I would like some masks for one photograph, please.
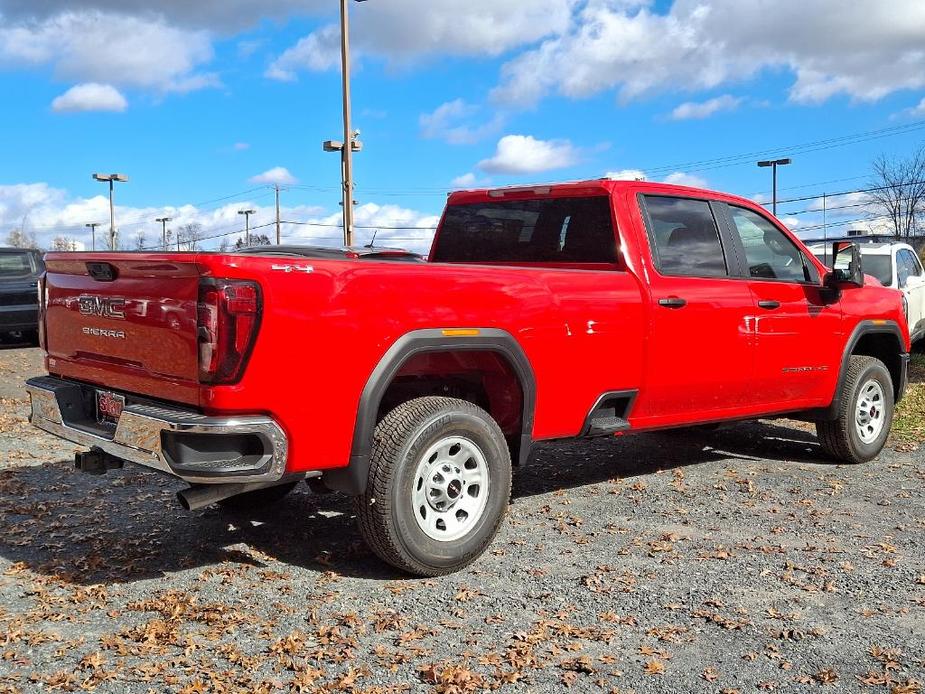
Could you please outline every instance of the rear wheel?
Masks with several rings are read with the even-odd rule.
[[[279,502],[295,489],[300,481],[296,481],[283,484],[259,489],[234,496],[219,501],[218,505],[225,510],[237,512],[262,509],[273,505]]]
[[[878,359],[867,356],[851,356],[847,372],[839,392],[839,408],[836,420],[817,422],[817,434],[823,449],[831,456],[845,463],[860,463],[869,461],[879,455],[887,440],[892,424],[894,405],[892,378],[885,365]]]
[[[511,461],[505,438],[497,424],[487,412],[467,401],[441,397],[423,397],[404,403],[387,415],[376,427],[366,492],[355,499],[360,530],[368,545],[380,558],[399,569],[421,576],[436,576],[459,570],[478,558],[496,535],[507,508],[511,486]]]

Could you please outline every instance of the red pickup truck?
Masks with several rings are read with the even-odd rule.
[[[34,425],[89,449],[76,457],[77,468],[99,474],[129,461],[181,478],[192,485],[178,495],[186,507],[273,503],[306,477],[315,490],[337,490],[355,496],[359,528],[372,549],[388,563],[421,576],[458,570],[481,554],[497,532],[509,501],[512,465],[525,465],[536,441],[602,436],[783,415],[815,421],[823,450],[841,462],[861,463],[878,456],[889,433],[894,407],[905,387],[910,342],[900,294],[863,275],[857,247],[843,242],[834,248],[835,270],[828,270],[778,221],[750,200],[709,191],[654,183],[599,180],[558,185],[452,193],[427,260],[399,251],[272,247],[248,253],[50,253],[41,289],[40,323],[49,376],[29,380]]]

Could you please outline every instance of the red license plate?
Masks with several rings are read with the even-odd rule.
[[[97,414],[99,422],[117,422],[123,411],[125,404],[125,397],[109,391],[96,391],[96,398]]]

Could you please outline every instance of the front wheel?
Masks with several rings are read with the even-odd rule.
[[[851,356],[844,382],[840,385],[838,414],[834,421],[817,421],[817,434],[824,450],[831,456],[842,462],[851,463],[861,463],[869,461],[878,456],[884,447],[891,429],[894,409],[893,382],[889,372],[881,361],[871,356]]]
[[[366,492],[355,499],[359,528],[368,545],[384,561],[408,573],[423,576],[435,576],[454,572],[471,563],[483,553],[496,534],[506,511],[511,491],[511,460],[504,435],[490,415],[470,402],[445,397],[423,397],[402,404],[386,415],[376,427]]]

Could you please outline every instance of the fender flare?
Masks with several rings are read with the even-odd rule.
[[[906,386],[906,365],[909,359],[909,354],[903,351],[904,341],[902,331],[896,322],[888,320],[864,320],[858,323],[847,340],[840,364],[839,374],[832,402],[829,407],[822,409],[823,419],[833,420],[837,418],[840,405],[840,396],[847,373],[850,358],[855,348],[862,337],[872,334],[888,334],[896,337],[900,350],[897,356],[900,358],[901,364],[900,382],[894,384],[894,391],[895,403],[900,401]]]
[[[514,464],[525,465],[531,449],[536,395],[536,383],[533,369],[521,346],[509,332],[495,328],[467,328],[464,336],[447,335],[445,331],[459,329],[424,329],[412,331],[402,336],[389,348],[373,370],[361,394],[357,412],[349,462],[346,467],[325,471],[323,479],[327,488],[353,495],[363,494],[367,483],[373,436],[380,404],[388,387],[403,365],[413,356],[428,352],[459,351],[492,351],[503,355],[513,368],[523,391],[523,410],[520,440],[512,443],[512,456]]]

